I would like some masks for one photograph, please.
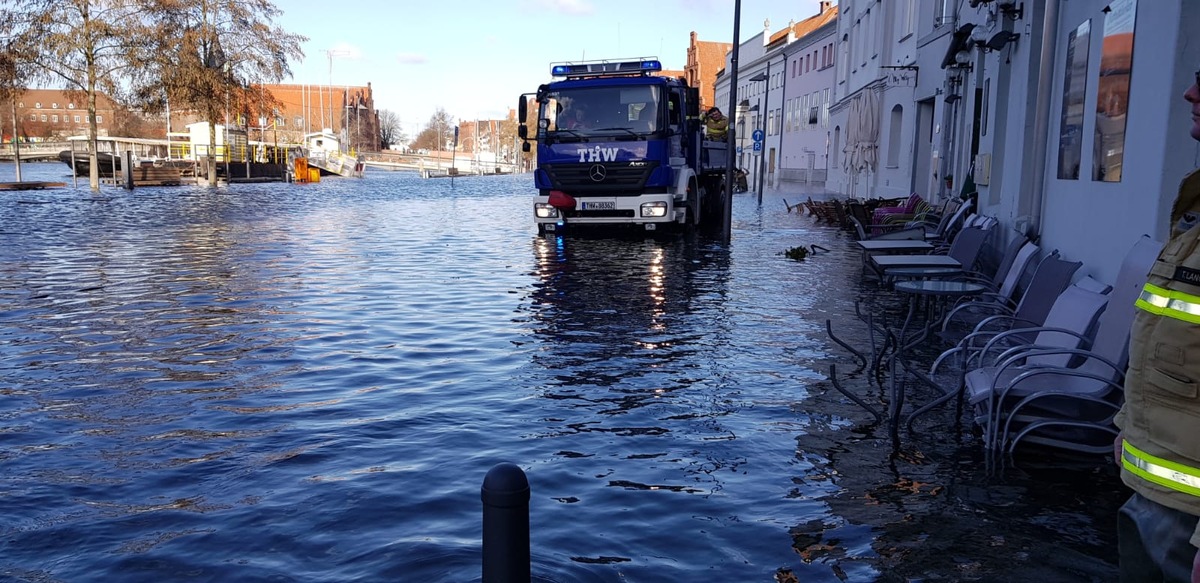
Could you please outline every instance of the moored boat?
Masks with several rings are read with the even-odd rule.
[[[57,155],[60,161],[73,168],[75,175],[81,177],[86,177],[90,175],[91,158],[87,151],[74,150],[63,150]],[[100,178],[112,178],[118,163],[115,156],[108,152],[97,152],[97,161]]]
[[[362,178],[365,167],[365,161],[361,154],[357,154],[352,151],[348,152],[343,149],[337,136],[327,130],[305,135],[302,155],[306,158],[308,166],[319,169],[322,175],[331,175]]]

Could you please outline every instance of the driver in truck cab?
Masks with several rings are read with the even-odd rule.
[[[565,110],[560,108],[558,119],[557,127],[561,129],[566,129],[571,130],[588,128],[586,109],[581,105],[579,106],[567,106]]]

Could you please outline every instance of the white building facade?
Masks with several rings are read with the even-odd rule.
[[[732,53],[726,55],[726,66],[717,76],[715,91],[717,105],[729,115],[737,143],[736,166],[747,171],[751,189],[779,187],[784,180],[795,179],[797,168],[808,168],[809,160],[803,148],[808,148],[813,152],[825,150],[824,140],[814,135],[805,140],[787,134],[796,133],[787,129],[788,111],[785,106],[789,100],[797,97],[798,93],[790,93],[786,85],[790,77],[790,61],[806,58],[800,51],[819,50],[812,47],[811,32],[821,29],[830,35],[837,15],[837,7],[826,1],[820,3],[819,13],[798,23],[792,20],[785,29],[772,33],[770,22],[765,22],[763,32],[740,44],[738,59],[739,63],[735,105],[732,112],[727,111],[730,103],[730,74]],[[753,148],[755,130],[762,133],[761,147],[756,154]],[[794,100],[792,114],[799,116],[798,102]],[[784,158],[785,151],[791,152],[791,158]],[[824,106],[818,105],[818,110],[823,112]],[[801,91],[796,85],[791,91]],[[785,143],[785,135],[792,140]]]
[[[830,166],[826,189],[859,198],[906,196],[913,191],[936,203],[967,191],[982,213],[997,217],[1005,227],[991,243],[997,249],[1018,231],[1039,238],[1043,249],[1057,249],[1067,258],[1084,262],[1081,272],[1112,283],[1122,256],[1143,233],[1165,240],[1171,207],[1180,180],[1200,163],[1200,146],[1189,136],[1190,108],[1182,99],[1200,62],[1200,45],[1191,36],[1200,33],[1200,13],[1184,9],[1184,0],[841,0],[836,37],[838,58],[830,123]]]
[[[781,49],[785,60],[783,91],[782,137],[778,159],[781,169],[772,185],[785,188],[795,184],[825,184],[832,153],[830,112],[835,78],[837,23],[835,18]]]

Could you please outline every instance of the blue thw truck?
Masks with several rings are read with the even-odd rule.
[[[540,86],[535,94],[522,95],[518,107],[518,135],[524,140],[523,149],[529,152],[531,140],[537,142],[537,167],[533,177],[538,191],[532,207],[539,234],[559,234],[576,230],[629,228],[651,231],[670,228],[681,230],[719,227],[723,216],[723,179],[726,169],[726,142],[704,141],[698,90],[681,79],[657,75],[663,68],[657,59],[552,63],[551,74],[557,80]],[[531,124],[528,119],[536,103],[536,120]]]

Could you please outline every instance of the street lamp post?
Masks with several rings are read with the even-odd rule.
[[[736,131],[727,131],[726,140],[727,147],[725,185],[723,196],[721,237],[724,244],[728,245],[731,241],[731,231],[732,193],[734,177],[734,159]],[[734,112],[737,104],[737,89],[739,62],[741,0],[734,0],[733,39],[729,65],[729,99],[728,112]]]
[[[765,73],[761,73],[750,78],[750,81],[766,81],[767,83],[763,98],[764,106],[761,110],[759,115],[762,122],[760,126],[764,133],[764,141],[763,150],[766,150],[765,143],[765,135],[767,132],[766,123],[767,117],[766,112],[770,109],[769,100],[771,62],[768,61]],[[764,176],[763,176],[766,153],[765,151],[759,154],[757,178],[758,203],[761,205],[762,201]]]

